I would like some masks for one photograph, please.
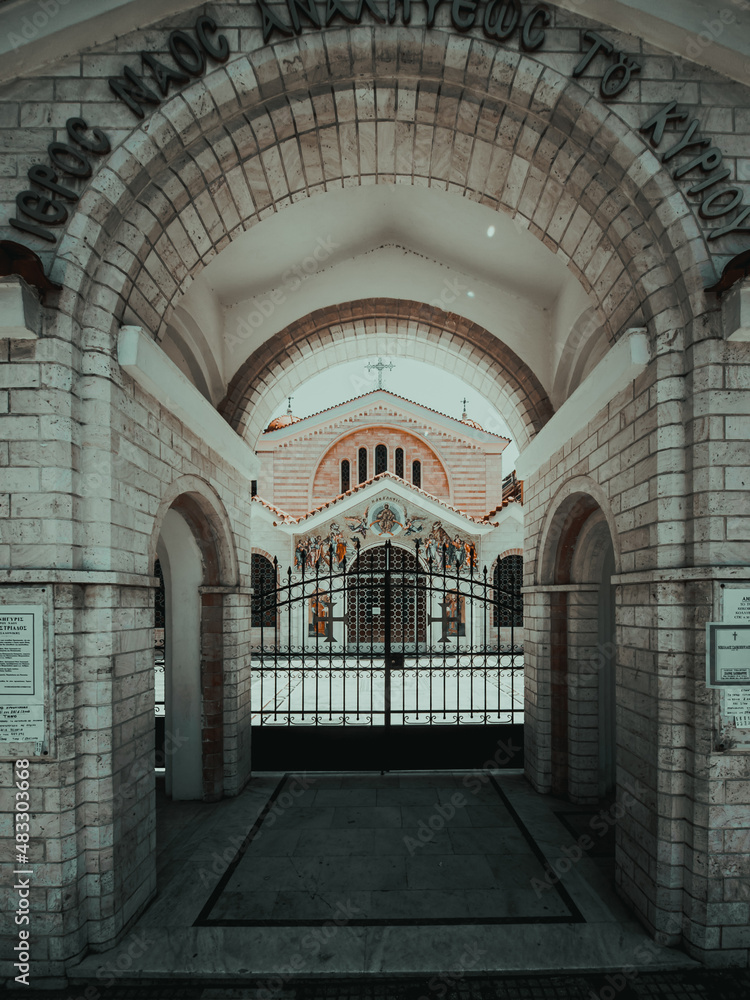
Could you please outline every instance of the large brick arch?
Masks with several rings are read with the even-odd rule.
[[[316,311],[285,328],[256,350],[234,375],[219,411],[253,446],[269,420],[275,405],[296,387],[295,365],[301,365],[308,375],[341,361],[337,345],[347,344],[347,360],[380,353],[419,358],[451,372],[457,361],[465,361],[476,370],[475,384],[505,415],[515,440],[523,447],[552,415],[552,407],[544,388],[529,367],[511,350],[485,329],[459,316],[419,302],[390,299],[372,299],[333,306]]]
[[[609,107],[539,60],[469,37],[415,27],[403,32],[376,25],[316,32],[239,56],[166,101],[112,154],[84,194],[59,246],[55,275],[66,283],[60,306],[81,322],[85,344],[112,346],[116,326],[126,319],[163,336],[171,313],[192,280],[238,234],[299,199],[335,188],[375,182],[420,184],[455,192],[511,215],[563,259],[595,303],[612,339],[630,325],[648,323],[659,333],[691,321],[690,295],[702,290],[700,270],[710,256],[689,204],[640,136]]]

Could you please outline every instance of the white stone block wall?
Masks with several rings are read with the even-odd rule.
[[[4,483],[11,488],[2,528],[3,556],[12,580],[29,581],[0,588],[0,603],[32,603],[41,586],[50,593],[48,616],[54,638],[47,669],[54,675],[49,713],[50,751],[48,758],[32,759],[35,887],[32,901],[39,967],[48,976],[62,975],[67,964],[87,950],[110,947],[155,892],[153,645],[152,535],[159,506],[169,487],[182,476],[197,476],[217,493],[229,514],[239,567],[239,589],[225,598],[224,685],[224,793],[237,795],[249,775],[249,484],[209,453],[168,412],[109,364],[108,377],[88,374],[96,366],[85,362],[76,381],[84,400],[61,390],[55,398],[78,417],[46,417],[42,410],[50,395],[43,391],[38,402],[43,413],[22,426],[13,417],[0,424],[8,439],[3,446],[18,464]],[[48,368],[59,379],[73,353],[63,340],[52,338],[12,345],[12,353],[25,355],[15,366],[15,381],[29,381],[24,372]]]
[[[750,825],[747,796],[750,761],[744,751],[720,752],[716,746],[718,694],[705,688],[705,622],[713,619],[721,580],[748,580],[746,544],[735,513],[746,497],[726,489],[725,482],[744,483],[745,445],[728,436],[747,403],[742,391],[744,367],[722,364],[735,345],[723,345],[714,317],[703,324],[716,337],[683,350],[679,333],[670,338],[679,348],[657,358],[645,373],[525,484],[527,586],[539,584],[539,532],[550,505],[564,482],[584,475],[603,488],[617,528],[620,565],[617,577],[617,670],[618,786],[633,797],[617,827],[619,889],[652,928],[687,944],[690,953],[713,965],[747,963],[749,905],[746,860],[739,855]],[[550,787],[550,600],[555,596],[537,585],[526,602],[527,767],[531,778],[540,791]],[[568,670],[573,670],[579,654],[589,657],[594,636],[584,595],[568,595]],[[592,743],[594,717],[584,705],[569,704],[569,790],[574,793],[576,761],[586,762],[586,747]],[[722,391],[687,392],[684,386],[706,383],[720,381]]]

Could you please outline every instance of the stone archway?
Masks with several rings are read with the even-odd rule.
[[[446,370],[453,370],[459,361],[477,372],[480,390],[508,415],[509,426],[520,445],[527,443],[552,415],[552,407],[544,387],[528,365],[488,331],[458,315],[422,303],[378,298],[332,306],[312,313],[276,334],[252,354],[234,375],[220,408],[227,420],[252,443],[267,424],[276,401],[294,390],[295,365],[308,365],[315,355],[315,370],[323,370],[327,364],[335,364],[344,350],[349,360],[375,353],[392,354],[429,361]]]
[[[212,71],[166,103],[134,131],[133,141],[118,149],[88,187],[59,249],[56,274],[66,284],[60,304],[69,303],[84,328],[99,329],[106,313],[117,322],[129,321],[163,336],[188,278],[192,279],[237,235],[271,212],[284,210],[294,201],[343,184],[407,182],[460,191],[464,196],[509,214],[564,260],[595,302],[612,339],[637,319],[668,329],[690,321],[684,305],[700,280],[698,264],[709,258],[703,238],[695,236],[692,209],[648,147],[617,114],[575,83],[526,55],[437,30],[388,34],[388,45],[376,45],[384,29],[372,25],[346,37],[352,48],[352,63],[343,63],[328,52],[343,35],[338,28],[256,50]],[[378,127],[394,141],[392,158],[376,158],[370,145]],[[411,67],[396,84],[393,80],[393,61]],[[83,252],[76,236],[84,225],[90,238]],[[412,119],[400,120],[397,107],[410,107]],[[668,228],[659,209],[669,203]],[[446,126],[443,103],[454,109]],[[87,292],[92,280],[97,289],[96,302]],[[451,36],[451,66],[447,58],[446,38]],[[110,240],[124,226],[125,239]],[[373,53],[389,54],[382,65]],[[217,185],[226,193],[215,201]]]
[[[529,777],[537,788],[583,803],[593,803],[614,791],[616,750],[615,715],[615,667],[617,652],[612,577],[620,567],[619,537],[606,495],[595,482],[579,476],[560,489],[551,504],[540,533],[534,583],[527,591],[527,599],[536,609],[529,617],[530,654],[527,659],[527,687],[533,692],[529,717]]]
[[[77,325],[92,364],[86,369],[88,386],[112,395],[114,409],[132,395],[132,386],[107,368],[107,352],[122,321],[143,325],[156,338],[164,338],[187,285],[236,237],[271,213],[290,210],[294,202],[335,186],[396,182],[454,191],[495,211],[507,213],[565,262],[597,308],[609,344],[631,325],[648,325],[653,342],[684,329],[689,340],[693,309],[700,310],[700,268],[708,257],[703,239],[696,234],[692,209],[647,146],[613,110],[535,59],[441,31],[390,34],[386,43],[378,26],[345,34],[338,28],[237,57],[168,101],[114,153],[86,191],[60,245],[54,276],[65,283],[57,304]],[[108,468],[111,441],[96,439],[85,449],[86,468]],[[81,524],[101,522],[99,495],[88,494],[81,504]],[[82,405],[83,422],[96,426],[100,397],[92,390]],[[351,43],[352,62],[334,59],[334,49],[344,38]],[[528,407],[528,384],[511,391],[520,410]],[[403,67],[402,77],[394,81],[393,62]],[[529,438],[539,429],[532,419],[527,425]],[[546,712],[542,690],[536,709]]]

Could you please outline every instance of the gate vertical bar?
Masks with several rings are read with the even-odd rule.
[[[301,567],[301,578],[300,591],[302,599],[300,604],[301,610],[301,672],[300,695],[303,711],[304,711],[306,657],[306,641],[308,629],[308,605],[305,580],[305,574],[307,558],[305,553]],[[304,714],[302,720],[304,723]]]
[[[287,592],[286,596],[287,612],[287,638],[288,654],[287,658],[288,690],[288,695],[290,710],[291,713],[292,693],[292,570],[290,565],[287,571]]]
[[[267,602],[273,616],[274,665],[274,677],[278,678],[278,617],[276,605],[278,598],[279,575],[278,566],[278,559],[274,556],[273,567],[273,588],[269,593]],[[288,693],[289,707],[291,710],[291,692]],[[263,607],[261,613],[263,618],[266,613],[266,608]],[[275,688],[277,685],[276,678],[274,682]],[[275,697],[277,693],[275,690]]]
[[[263,611],[265,584],[265,574],[261,574],[260,587],[260,594],[252,596],[253,605],[253,610],[256,614],[259,606],[261,610],[260,615],[260,703],[261,708],[260,717],[261,726],[265,720],[265,714],[263,710],[265,705],[264,696],[264,672],[265,668],[264,647],[264,615]],[[277,694],[274,690],[274,700]],[[274,685],[276,684],[276,680],[274,676]]]
[[[391,634],[392,620],[391,597],[391,556],[392,552],[390,539],[387,539],[385,547],[384,596],[385,612],[384,657],[384,668],[385,672],[384,681],[385,685],[384,694],[384,725],[389,728],[391,724]]]
[[[328,592],[329,598],[328,602],[326,627],[329,656],[328,670],[329,674],[328,694],[329,706],[329,723],[333,722],[333,694],[334,690],[333,679],[333,627],[334,605],[333,560],[333,544],[329,543],[328,557],[329,563],[328,586]]]

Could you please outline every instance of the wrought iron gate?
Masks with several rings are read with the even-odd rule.
[[[297,575],[290,567],[281,578],[274,563],[276,584],[261,586],[253,598],[254,643],[251,670],[252,752],[255,770],[334,769],[474,768],[493,758],[498,766],[522,766],[523,652],[519,632],[522,610],[519,578],[477,571],[475,550],[462,545],[424,553],[416,542],[413,553],[386,540],[385,545],[359,549],[349,564],[331,547],[326,555]]]

